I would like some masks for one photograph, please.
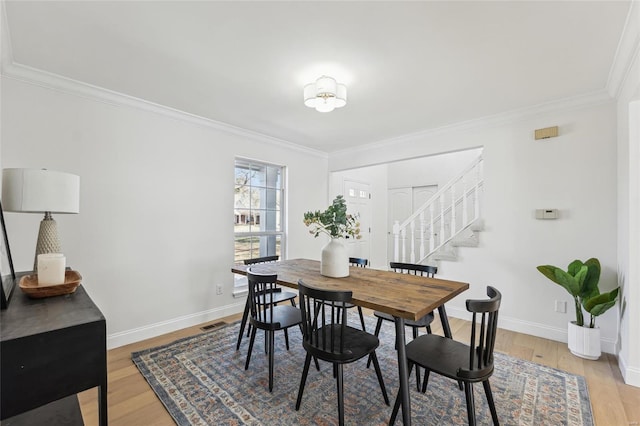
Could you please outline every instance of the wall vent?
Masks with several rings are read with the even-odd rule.
[[[225,322],[218,322],[210,324],[209,324],[199,328],[203,331],[209,331],[211,330],[222,326],[225,325]]]

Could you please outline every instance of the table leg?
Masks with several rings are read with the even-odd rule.
[[[99,426],[108,426],[107,405],[107,381],[106,377],[102,384],[98,387],[99,389],[98,401],[99,407]]]
[[[446,312],[445,307],[444,305],[441,305],[438,309],[441,322],[443,328],[444,336],[448,338],[452,338],[452,335]]]
[[[411,414],[408,371],[408,365],[406,355],[406,347],[404,319],[400,317],[395,317],[396,339],[398,359],[399,380],[400,386],[401,404],[403,420],[403,426],[411,425]]]

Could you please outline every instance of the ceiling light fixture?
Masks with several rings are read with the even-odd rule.
[[[320,112],[328,112],[332,111],[336,108],[340,108],[346,105],[347,96],[346,91],[346,85],[337,83],[334,78],[326,76],[322,76],[315,81],[304,86],[304,104],[308,107],[314,108]]]

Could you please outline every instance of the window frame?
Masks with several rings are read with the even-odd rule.
[[[286,216],[287,194],[286,186],[287,178],[287,169],[284,165],[243,157],[236,156],[234,160],[234,202],[233,206],[234,214],[234,262],[242,261],[236,259],[236,242],[239,237],[258,237],[273,236],[279,239],[279,251],[280,259],[286,258],[287,236]],[[263,200],[261,196],[260,200],[261,204],[255,210],[250,205],[248,211],[249,216],[253,218],[253,212],[278,211],[280,215],[279,226],[279,230],[236,231],[235,227],[237,223],[237,209],[235,192],[237,183],[236,180],[236,170],[240,167],[245,167],[250,170],[255,167],[276,168],[279,170],[279,186],[270,186],[265,182],[264,186],[260,186],[254,187],[251,178],[248,182],[250,193],[252,189],[276,190],[276,200],[279,200],[279,208],[275,210],[268,209],[267,207],[262,205]],[[235,274],[233,296],[242,296],[246,294],[248,290],[246,277]],[[260,218],[258,222],[262,223],[266,218],[266,214],[264,218]],[[258,256],[251,257],[263,257],[262,253]],[[265,253],[264,256],[269,255]]]

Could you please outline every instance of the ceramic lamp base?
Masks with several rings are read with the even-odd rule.
[[[44,217],[40,224],[34,260],[33,270],[37,273],[37,259],[39,254],[54,253],[61,253],[61,246],[56,222],[52,217],[50,212],[46,212]]]

